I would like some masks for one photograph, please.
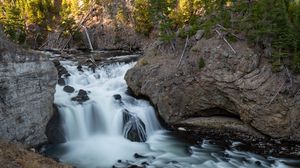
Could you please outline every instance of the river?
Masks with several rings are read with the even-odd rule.
[[[300,165],[299,161],[269,157],[265,157],[247,152],[239,151],[234,147],[239,142],[233,142],[231,146],[224,147],[224,146],[211,143],[208,139],[195,144],[190,144],[180,140],[174,136],[171,132],[163,128],[156,117],[154,108],[147,101],[134,98],[128,92],[126,83],[124,76],[127,70],[134,66],[135,63],[123,64],[125,63],[116,63],[99,67],[94,72],[87,67],[83,66],[83,72],[78,70],[75,62],[69,61],[62,61],[61,63],[68,71],[72,75],[65,79],[66,83],[75,89],[75,93],[68,93],[63,90],[63,86],[56,85],[55,101],[62,119],[66,142],[61,144],[53,145],[46,148],[45,152],[48,156],[56,158],[61,162],[75,166],[79,168],[104,168],[113,167],[117,168],[132,167],[163,168],[252,168],[263,167],[281,168],[296,167]],[[80,89],[87,91],[89,99],[82,103],[71,101],[72,97],[75,97]]]

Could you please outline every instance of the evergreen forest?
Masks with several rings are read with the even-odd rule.
[[[22,45],[26,45],[29,39],[34,39],[38,44],[42,44],[47,38],[47,33],[60,30],[66,35],[72,34],[76,31],[75,26],[82,16],[96,5],[117,6],[117,11],[111,16],[125,23],[133,23],[136,32],[148,37],[151,32],[157,32],[158,38],[167,43],[172,42],[177,37],[176,32],[179,32],[179,37],[184,38],[194,35],[200,29],[204,29],[206,38],[212,37],[214,27],[218,25],[230,32],[227,38],[233,42],[237,40],[232,34],[239,34],[246,38],[250,46],[256,47],[260,49],[270,51],[269,59],[273,66],[273,71],[280,71],[283,65],[288,66],[295,73],[300,73],[300,0],[134,0],[131,2],[132,6],[132,10],[123,10],[121,2],[113,0],[98,0],[94,1],[84,0],[0,0],[0,22],[3,30],[10,39]]]

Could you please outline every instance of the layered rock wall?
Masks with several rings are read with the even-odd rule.
[[[176,51],[172,51],[170,47],[158,42],[153,43],[145,52],[145,57],[137,63],[135,67],[128,71],[125,78],[129,86],[136,95],[143,95],[149,97],[150,99],[157,108],[159,113],[166,122],[171,125],[192,126],[205,130],[224,132],[224,131],[239,132],[253,136],[279,138],[291,140],[298,140],[300,136],[300,95],[299,97],[300,80],[299,76],[293,75],[284,66],[281,72],[272,72],[272,68],[263,54],[249,48],[246,41],[239,41],[231,44],[236,53],[226,44],[224,40],[216,35],[209,39],[200,39],[198,42],[195,37],[191,38],[188,43],[186,52],[183,56],[181,62],[179,61],[184,47],[184,40],[176,40]]]
[[[0,34],[0,120],[1,124],[0,129],[0,135],[1,139],[7,139],[7,140],[20,142],[29,145],[36,145],[46,141],[47,139],[45,135],[45,128],[52,115],[52,106],[54,97],[55,87],[57,79],[57,73],[53,63],[49,61],[45,55],[41,53],[26,51],[11,43],[2,36]]]

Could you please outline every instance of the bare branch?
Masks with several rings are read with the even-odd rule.
[[[284,80],[281,86],[280,86],[276,93],[271,100],[268,105],[268,106],[272,104],[272,103],[275,99],[279,93],[280,91],[283,87],[285,83],[285,82]]]
[[[91,7],[89,11],[81,20],[77,25],[75,30],[77,30],[81,27],[88,17],[89,15],[90,17],[90,15],[94,10],[93,5],[91,5]],[[67,41],[61,49],[62,50],[64,50],[67,46],[71,40],[73,35],[72,33],[71,35]]]
[[[300,93],[300,88],[296,93],[294,97],[294,102],[296,102],[296,99],[297,97]]]
[[[292,87],[293,85],[293,81],[292,76],[289,70],[285,65],[284,67],[285,69],[288,77],[291,84]]]
[[[83,25],[80,26],[83,27],[84,30],[89,44],[90,50],[93,51],[93,47],[89,36],[87,28]]]
[[[226,28],[219,24],[216,25],[216,26],[229,33],[233,36],[240,40],[244,40],[244,38],[242,38],[235,34],[231,32]]]
[[[227,40],[218,30],[215,30],[218,34],[221,38],[222,36],[222,38],[225,42],[230,48],[233,52],[234,54],[238,54],[237,53]]]
[[[187,46],[189,40],[189,36],[187,36],[186,39],[185,45],[180,59],[178,63],[177,67],[178,69],[180,65],[183,58],[184,57]]]

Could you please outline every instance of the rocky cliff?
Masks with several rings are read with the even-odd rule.
[[[57,79],[57,73],[53,63],[49,61],[47,57],[41,53],[26,51],[11,43],[0,34],[0,120],[1,124],[0,129],[0,135],[1,139],[7,139],[7,140],[20,142],[29,145],[36,145],[46,141],[45,128],[47,123],[52,115],[53,96],[55,91],[55,86]]]
[[[242,137],[248,135],[260,138],[268,137],[285,139],[290,140],[298,140],[300,137],[300,97],[299,95],[300,77],[292,75],[287,68],[283,67],[281,72],[272,72],[272,67],[267,61],[265,54],[256,50],[249,48],[246,41],[239,40],[231,44],[232,48],[221,38],[216,34],[214,37],[207,39],[202,38],[201,31],[199,31],[197,37],[191,37],[186,46],[186,51],[183,55],[185,40],[176,40],[176,51],[158,41],[153,43],[145,52],[144,58],[139,61],[134,68],[128,71],[125,78],[129,86],[136,95],[140,95],[147,96],[157,108],[159,114],[170,126],[181,127],[180,130],[185,130],[191,127],[206,132],[214,132],[224,133],[228,132]]]

